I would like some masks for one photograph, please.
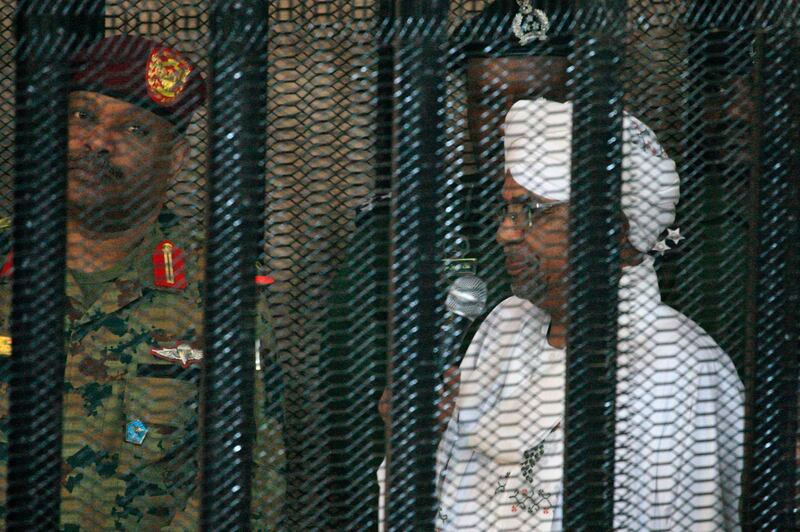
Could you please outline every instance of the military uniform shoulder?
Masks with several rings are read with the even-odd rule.
[[[4,217],[0,217],[0,283],[6,282],[10,279],[13,269],[12,235],[12,231],[10,218]]]
[[[204,225],[192,224],[186,222],[169,211],[165,211],[159,216],[156,246],[153,252],[153,259],[154,277],[157,281],[156,286],[160,288],[178,288],[195,283],[202,283],[205,279],[205,270],[207,257],[206,238]],[[261,288],[267,288],[276,281],[271,274],[263,258],[256,263],[254,283]],[[170,265],[173,269],[170,277]],[[176,271],[176,263],[180,270]]]
[[[202,282],[203,278],[202,258],[196,250],[185,248],[178,239],[160,238],[151,251],[152,283],[153,287],[157,289],[180,291]]]
[[[205,250],[203,246],[202,235],[197,229],[169,211],[165,211],[159,216],[156,234],[151,242],[152,247],[150,251],[152,268],[153,285],[156,289],[175,290],[183,290],[190,286],[202,283],[205,266]]]
[[[11,305],[11,284],[10,282],[13,271],[13,256],[11,242],[11,227],[10,220],[4,217],[0,217],[0,333],[0,361],[11,355],[10,321]]]

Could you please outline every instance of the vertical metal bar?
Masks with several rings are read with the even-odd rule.
[[[787,343],[790,347],[800,348],[800,286],[796,281],[800,267],[800,156],[795,148],[791,156],[789,188],[790,192],[787,196],[788,214],[786,222],[789,232],[787,238],[790,245],[787,251],[788,294],[786,307],[787,311],[786,322],[789,328]],[[794,523],[795,530],[800,529],[800,363],[797,356],[792,357],[791,351],[785,356],[789,363],[787,370],[788,376],[786,387],[792,402],[788,412],[784,412],[787,431],[786,438],[795,441],[795,453],[788,455],[794,458],[794,474],[788,481],[793,482],[794,492],[790,499],[793,503]],[[791,47],[791,59],[789,68],[795,73],[795,82],[791,97],[790,113],[792,126],[789,135],[789,146],[800,147],[800,96],[797,90],[798,79],[797,74],[800,64],[800,41],[795,23]],[[797,22],[800,18],[800,4],[794,4],[794,18],[788,19]]]
[[[261,0],[243,0],[232,2],[218,0],[211,3],[210,19],[211,39],[210,62],[209,165],[210,211],[206,274],[205,311],[205,337],[206,357],[203,378],[203,405],[202,526],[208,530],[247,530],[250,526],[252,444],[254,439],[253,404],[254,369],[255,262],[258,250],[261,204],[264,195],[266,95],[267,3]]]
[[[12,306],[13,355],[11,361],[7,526],[22,529],[58,528],[60,501],[62,398],[65,356],[63,335],[65,299],[64,289],[67,152],[68,55],[69,41],[66,17],[54,15],[56,1],[19,0],[16,16],[17,47],[16,128],[14,199],[14,276]]]
[[[695,237],[693,244],[679,260],[691,263],[692,276],[684,276],[676,279],[676,292],[682,295],[682,300],[675,302],[683,311],[702,325],[713,337],[718,338],[720,310],[718,306],[719,298],[704,295],[718,293],[720,276],[718,271],[719,261],[714,260],[716,254],[713,247],[713,239],[708,236],[709,230],[720,223],[720,203],[714,199],[719,196],[719,188],[716,184],[722,182],[719,160],[723,159],[719,151],[721,132],[718,120],[684,120],[685,154],[683,165],[680,169],[682,194],[693,201],[680,202],[678,206],[678,216],[682,221],[682,229]],[[713,105],[713,96],[717,94],[724,74],[719,59],[721,44],[709,27],[692,27],[688,34],[691,40],[687,50],[688,68],[686,79],[686,93],[693,96],[686,98],[685,113],[688,117],[704,116]],[[693,8],[697,16],[715,7],[708,2],[697,2]]]
[[[753,453],[753,417],[752,413],[755,382],[753,378],[757,357],[758,278],[759,224],[759,193],[762,176],[761,164],[752,164],[750,173],[747,218],[747,239],[746,252],[747,270],[745,307],[746,306],[744,349],[744,367],[743,380],[745,387],[745,414],[744,459],[742,481],[742,496],[745,501],[749,500],[752,489]],[[755,118],[761,116],[760,107],[762,84],[760,66],[763,62],[763,54],[764,46],[763,33],[755,33],[753,45],[754,55],[753,95],[756,109]],[[761,120],[755,119],[751,125],[751,153],[760,153],[763,136]],[[745,530],[749,530],[749,525],[752,521],[752,507],[748,504],[742,504],[741,521]]]
[[[737,192],[743,181],[741,160],[731,156],[730,144],[726,146],[731,131],[739,131],[731,126],[730,102],[721,96],[733,90],[732,78],[747,67],[733,62],[739,56],[749,59],[749,51],[740,50],[739,42],[748,42],[746,28],[752,24],[754,3],[732,4],[715,0],[693,0],[688,7],[688,17],[691,22],[688,34],[690,41],[687,48],[688,70],[685,80],[687,95],[685,107],[683,154],[680,167],[682,196],[692,199],[678,204],[678,217],[682,222],[682,228],[694,238],[678,261],[693,274],[676,278],[677,306],[704,328],[730,356],[741,375],[744,365],[744,309],[728,303],[745,298],[745,258],[742,253],[730,253],[731,249],[738,250],[743,244],[739,239],[743,233],[742,220],[729,212],[745,212],[745,196]]]
[[[347,239],[347,252],[333,283],[326,311],[326,334],[323,338],[320,362],[325,404],[324,431],[330,464],[325,470],[329,506],[323,510],[315,507],[316,515],[312,517],[317,527],[333,530],[374,530],[378,528],[380,490],[375,481],[375,473],[386,453],[386,427],[375,410],[387,379],[386,363],[390,353],[387,343],[387,313],[389,230],[389,196],[392,174],[392,123],[393,47],[391,41],[394,17],[394,1],[380,0],[373,24],[374,52],[377,68],[373,86],[376,108],[374,173],[375,179],[368,206],[356,214],[354,227]]]
[[[16,129],[14,195],[14,275],[11,320],[12,324],[13,354],[10,364],[10,403],[8,460],[7,527],[28,530],[53,529],[59,525],[62,434],[62,400],[65,358],[64,339],[66,220],[67,134],[69,76],[68,63],[75,46],[103,34],[104,1],[18,0],[16,12]]]
[[[573,60],[575,72],[571,98],[574,103],[570,221],[570,288],[567,308],[568,318],[565,433],[564,526],[566,530],[584,529],[587,523],[602,530],[613,529],[613,474],[614,470],[616,357],[617,351],[617,286],[620,275],[621,186],[622,94],[620,75],[621,24],[614,24],[598,32],[580,25],[575,29],[578,36]]]
[[[759,190],[757,278],[754,377],[752,401],[753,450],[750,492],[745,504],[750,508],[753,530],[792,530],[796,524],[795,493],[797,472],[795,460],[795,442],[797,430],[797,387],[798,377],[796,309],[798,297],[796,246],[793,239],[798,237],[796,207],[798,155],[797,88],[798,84],[796,36],[789,28],[776,28],[765,33],[762,50],[757,54],[765,59],[759,64],[760,98],[758,118],[761,132],[760,161],[761,175]]]
[[[68,16],[70,30],[77,39],[76,45],[80,47],[94,40],[104,37],[105,29],[105,0],[69,0],[69,2],[60,2],[59,4]]]
[[[387,513],[389,530],[428,530],[433,528],[435,513],[434,479],[435,455],[437,441],[435,396],[436,376],[434,353],[437,317],[443,301],[436,293],[437,267],[436,255],[437,181],[443,174],[444,127],[443,112],[445,85],[443,44],[446,38],[448,1],[400,0],[398,14],[401,26],[395,64],[395,100],[400,103],[396,113],[397,178],[394,188],[395,202],[393,206],[394,244],[392,255],[395,298],[391,306],[394,319],[392,380],[393,384],[390,489]]]
[[[378,138],[376,146],[376,193],[384,192],[390,196],[392,187],[393,114],[394,110],[393,94],[394,90],[394,48],[391,41],[396,27],[395,0],[380,0],[379,15],[383,31],[378,44],[378,128]],[[385,335],[383,339],[386,347],[385,360],[385,387],[392,390],[392,364],[393,354],[388,327],[392,320],[392,302],[390,293],[391,257],[392,249],[390,199],[389,197],[384,208],[372,222],[373,235],[377,237],[381,234],[386,243],[382,264],[386,271],[382,277],[383,285],[378,284],[377,288],[386,290],[383,294],[376,294],[377,299],[386,303],[385,323],[382,331]],[[391,422],[385,422],[384,435],[384,454],[387,467],[391,467],[392,458],[391,439]],[[387,475],[385,479],[383,498],[380,502],[385,510],[391,487],[391,478]]]
[[[393,107],[392,102],[394,57],[393,56],[394,49],[389,40],[395,23],[394,4],[393,0],[380,0],[376,29],[378,33],[378,39],[376,44],[378,56],[377,87],[377,114],[376,175],[376,192],[387,192],[391,186],[392,168],[392,125]]]

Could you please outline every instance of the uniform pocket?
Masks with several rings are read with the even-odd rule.
[[[198,421],[198,386],[191,380],[170,377],[138,376],[127,382],[124,399],[125,431],[131,423],[137,422],[147,430],[140,444],[125,441],[120,458],[131,474],[138,476],[143,482],[170,483],[179,479],[171,478],[178,472],[196,468],[197,454],[197,442],[199,438]]]
[[[140,444],[123,440],[120,455],[120,475],[125,484],[124,495],[117,500],[121,513],[135,520],[130,524],[125,524],[125,528],[148,529],[161,529],[170,523],[174,514],[185,506],[197,487],[198,463],[198,386],[191,380],[161,376],[138,376],[130,378],[126,384],[123,406],[125,421],[122,437],[126,438],[126,430],[133,421],[147,430]]]

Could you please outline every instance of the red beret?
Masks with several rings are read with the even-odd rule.
[[[96,92],[123,100],[153,112],[184,129],[194,111],[205,102],[205,84],[199,69],[176,50],[138,36],[128,35],[119,35],[103,39],[75,53],[71,60],[71,91],[82,90]]]

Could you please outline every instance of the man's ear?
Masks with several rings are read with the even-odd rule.
[[[171,150],[171,165],[170,169],[171,177],[174,180],[181,171],[188,156],[189,146],[186,138],[182,135],[176,137]]]

